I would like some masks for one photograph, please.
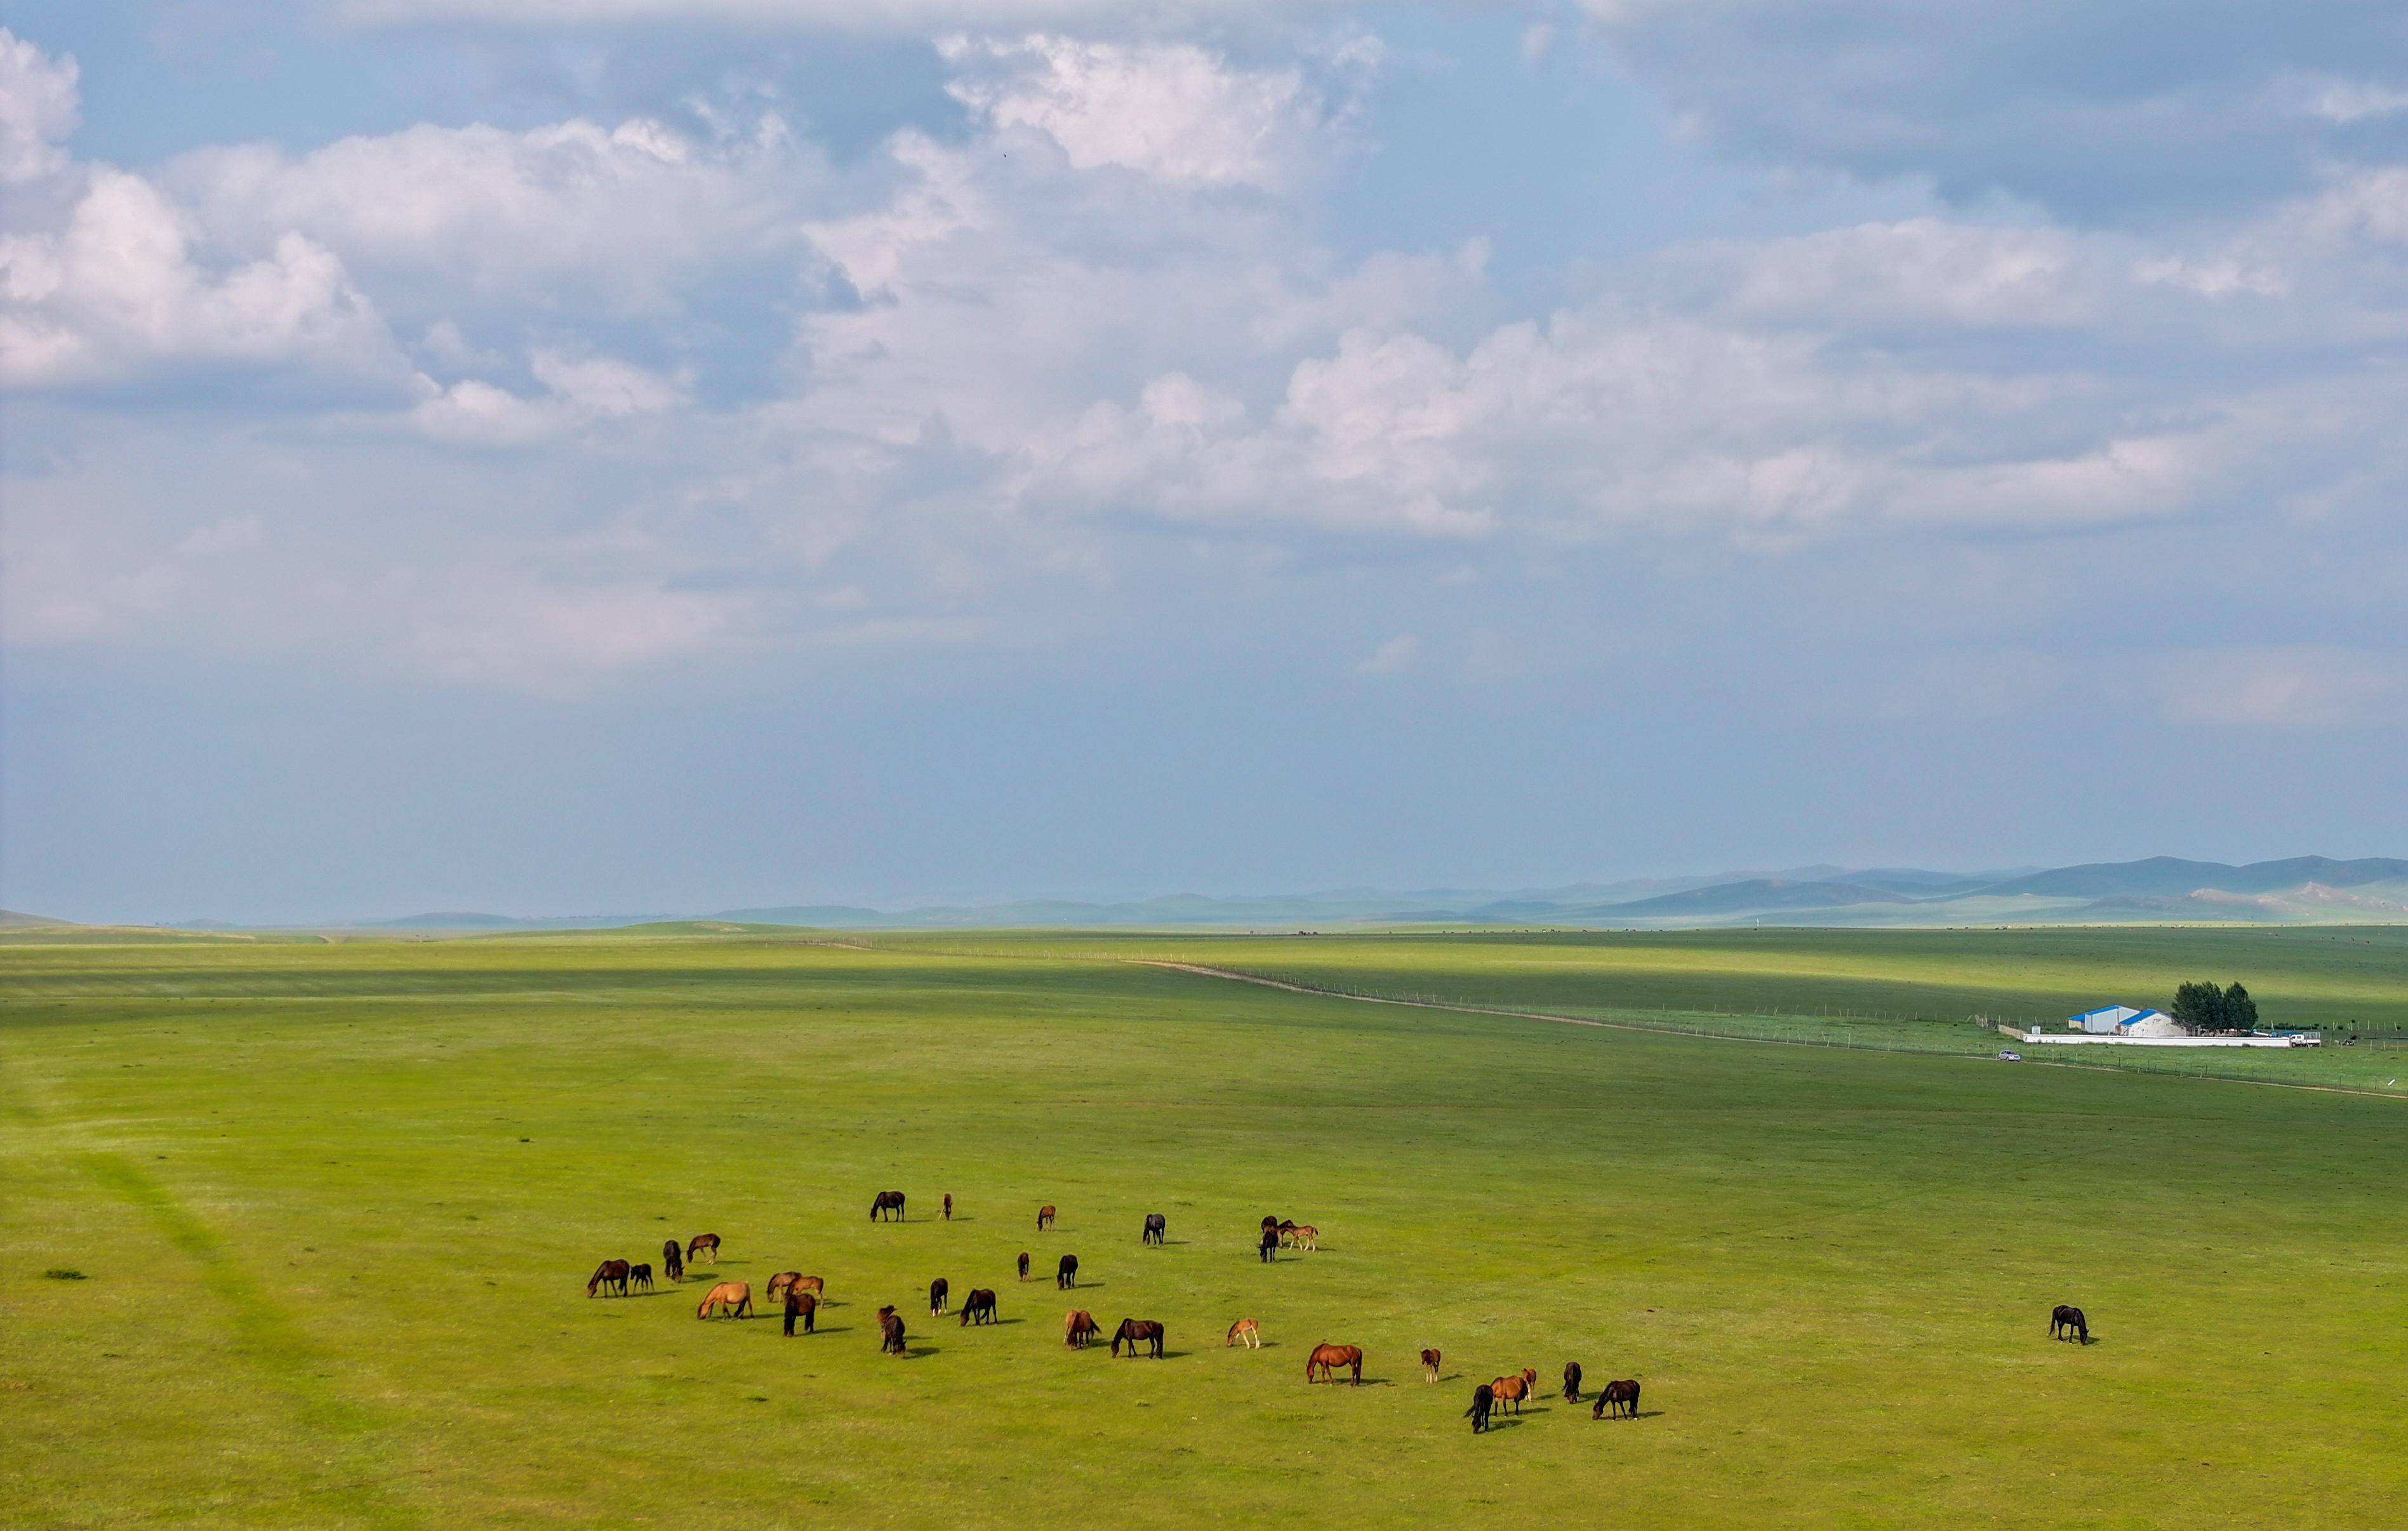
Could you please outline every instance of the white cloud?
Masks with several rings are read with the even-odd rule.
[[[1418,655],[1421,644],[1417,636],[1411,634],[1399,634],[1384,641],[1368,657],[1355,666],[1355,673],[1367,676],[1383,676],[1400,673],[1411,666]]]
[[[468,379],[443,388],[423,378],[419,384],[425,396],[410,410],[411,422],[432,439],[466,445],[499,447],[532,446],[587,426],[666,412],[687,402],[683,385],[617,358],[567,355],[552,350],[537,350],[530,358],[530,371],[549,392],[543,396],[524,396],[480,379]]]
[[[2313,114],[2333,123],[2347,124],[2408,110],[2408,91],[2368,82],[2344,79],[2328,79],[2315,82],[2309,93],[2307,108]]]
[[[2396,715],[2403,686],[2398,668],[2369,654],[2328,648],[2294,647],[2203,650],[2167,657],[2159,666],[2168,719],[2172,722],[2242,727],[2298,728],[2364,723]]]
[[[79,122],[79,70],[73,59],[53,59],[6,28],[0,26],[0,184],[22,183],[64,170],[68,158],[64,146]]]
[[[321,0],[322,8],[339,18],[370,25],[437,21],[568,27],[641,21],[713,21],[760,26],[777,25],[824,31],[918,36],[960,29],[1015,32],[1034,27],[1070,27],[1096,31],[1133,31],[1198,26],[1228,19],[1275,19],[1298,7],[1337,9],[1337,0]]]

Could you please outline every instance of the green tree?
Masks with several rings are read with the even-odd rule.
[[[2258,1009],[2254,1000],[2241,983],[2236,981],[2224,991],[2222,997],[2226,1026],[2229,1029],[2254,1030],[2259,1023]]]
[[[2214,982],[2186,981],[2179,985],[2176,991],[2171,1015],[2177,1023],[2194,1031],[2219,1031],[2227,1028],[2225,994]]]

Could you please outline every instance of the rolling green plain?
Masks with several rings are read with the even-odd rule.
[[[2376,1049],[2271,1055],[2313,1091],[2106,1067],[2001,1065],[1966,1017],[2057,1014],[2105,998],[2158,1004],[2182,978],[2243,979],[2272,1022],[2389,1027],[2408,1008],[2408,938],[2364,928],[1654,935],[845,937],[738,929],[442,940],[16,937],[0,945],[0,1516],[7,1526],[1195,1525],[1306,1519],[1389,1527],[1520,1522],[1668,1526],[2388,1526],[2408,1500],[2408,1113]],[[833,1301],[816,1337],[782,1339],[776,1318],[697,1323],[698,1285],[588,1300],[592,1266],[706,1230],[724,1237],[720,1277],[822,1274]],[[1168,1324],[1164,1361],[1066,1352],[1050,1269],[1064,1251],[1083,1262],[1078,1307]],[[1613,1021],[1598,1026],[1293,993],[1151,964],[1182,961],[1301,984]],[[1641,1419],[1600,1423],[1553,1395],[1563,1362],[1643,1382]],[[1486,1437],[1459,1418],[1476,1381],[1536,1366],[1548,1396]],[[998,1291],[1004,1323],[977,1330],[925,1317],[926,1282]],[[1317,1224],[1322,1250],[1261,1266],[1251,1246],[1266,1211]],[[1307,1386],[1303,1356],[1317,1340],[1363,1346],[1366,1386]],[[1921,1052],[1793,1044],[1900,1028],[1942,1045]],[[910,1321],[912,1354],[880,1355],[873,1309],[892,1301]],[[2084,1305],[2098,1344],[2050,1343],[2048,1308]],[[910,1221],[871,1224],[872,1193],[907,1191]],[[1266,1349],[1222,1346],[1239,1316],[1260,1319]],[[1168,1247],[1140,1247],[1146,1212],[1168,1216]],[[1421,1347],[1443,1348],[1445,1382],[1421,1381]]]

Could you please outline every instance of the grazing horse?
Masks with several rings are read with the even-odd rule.
[[[1295,1230],[1299,1225],[1288,1219],[1283,1219],[1275,1225],[1283,1245],[1289,1242]]]
[[[1025,1282],[1028,1278],[1031,1263],[1031,1258],[1029,1252],[1024,1252],[1017,1256],[1017,1269],[1018,1279]]]
[[[2077,1339],[2086,1346],[2088,1342],[2086,1318],[2081,1309],[2068,1305],[2058,1305],[2053,1309],[2050,1326],[2050,1338],[2057,1338]]]
[[[881,1349],[882,1353],[903,1355],[907,1354],[905,1324],[900,1317],[890,1309],[882,1315],[881,1324],[882,1337]]]
[[[1534,1377],[1526,1374],[1498,1378],[1490,1384],[1493,1396],[1498,1405],[1512,1404],[1516,1414],[1521,1413],[1522,1406],[1533,1390]]]
[[[1353,1384],[1358,1386],[1361,1382],[1362,1353],[1359,1348],[1352,1345],[1336,1345],[1324,1343],[1316,1346],[1308,1357],[1306,1374],[1309,1384],[1314,1381],[1317,1369],[1322,1381],[1335,1381],[1335,1369],[1342,1366],[1351,1368]]]
[[[711,1316],[713,1308],[721,1308],[726,1316],[743,1318],[752,1312],[752,1295],[749,1283],[742,1281],[721,1281],[712,1286],[697,1309],[697,1319],[706,1319]]]
[[[766,1301],[777,1302],[784,1293],[803,1280],[800,1272],[789,1270],[780,1272],[770,1277],[765,1288]]]
[[[674,1238],[664,1241],[663,1250],[664,1274],[673,1282],[681,1282],[683,1276],[683,1263],[681,1247]]]
[[[1471,1419],[1473,1433],[1482,1433],[1489,1428],[1491,1413],[1495,1406],[1495,1392],[1490,1384],[1481,1384],[1475,1388],[1471,1405],[1464,1416]]]
[[[1037,1226],[1039,1231],[1044,1231],[1052,1225],[1056,1216],[1056,1209],[1051,1203],[1040,1207],[1037,1213]]]
[[[1082,1349],[1100,1333],[1099,1326],[1087,1310],[1071,1310],[1066,1314],[1065,1323],[1066,1345],[1073,1349]]]
[[[1580,1401],[1580,1390],[1584,1372],[1578,1362],[1574,1361],[1566,1363],[1563,1374],[1564,1392],[1563,1396],[1568,1403],[1576,1404]]]
[[[1127,1342],[1131,1357],[1137,1356],[1140,1343],[1150,1345],[1149,1355],[1154,1358],[1164,1357],[1165,1329],[1160,1322],[1123,1319],[1111,1343],[1111,1353],[1116,1357],[1120,1356],[1122,1343]]]
[[[1260,1348],[1259,1328],[1257,1321],[1252,1318],[1242,1318],[1231,1325],[1225,1342],[1225,1348],[1237,1345],[1242,1341],[1250,1349]]]
[[[1317,1229],[1311,1225],[1291,1224],[1284,1230],[1285,1241],[1291,1247],[1310,1252],[1317,1249]]]
[[[1434,1383],[1440,1381],[1440,1371],[1441,1364],[1441,1352],[1435,1348],[1426,1348],[1419,1352],[1426,1382]]]
[[[932,1281],[929,1288],[929,1309],[932,1317],[941,1314],[945,1309],[949,1293],[949,1283],[946,1278],[939,1277]]]
[[[1148,1213],[1144,1219],[1140,1243],[1159,1246],[1164,1243],[1167,1231],[1167,1219],[1161,1213]]]
[[[618,1295],[625,1296],[631,1269],[630,1263],[622,1258],[603,1261],[596,1268],[588,1283],[588,1297],[595,1296],[598,1289],[605,1287],[614,1288]]]
[[[1275,1262],[1279,1242],[1279,1235],[1275,1226],[1262,1230],[1258,1250],[1258,1258],[1266,1264]]]
[[[1641,1385],[1636,1380],[1617,1380],[1608,1382],[1598,1395],[1592,1412],[1593,1419],[1604,1418],[1611,1414],[1637,1418]]]
[[[653,1290],[652,1266],[647,1263],[636,1263],[629,1266],[629,1280],[634,1286],[648,1292]]]
[[[989,1324],[997,1322],[997,1308],[996,1294],[991,1289],[972,1289],[967,1295],[960,1312],[960,1321],[963,1327],[974,1324]]]
[[[794,1335],[796,1318],[801,1318],[804,1334],[814,1333],[816,1309],[820,1299],[813,1294],[791,1285],[785,1295],[783,1319],[783,1335],[790,1338]]]
[[[704,1233],[694,1237],[690,1241],[684,1256],[684,1264],[690,1265],[695,1264],[698,1253],[707,1252],[710,1257],[710,1263],[715,1265],[721,1239],[717,1234]]]
[[[1077,1255],[1067,1253],[1061,1256],[1057,1267],[1057,1290],[1068,1290],[1076,1288],[1079,1265]]]
[[[950,1221],[953,1204],[953,1199],[952,1194],[948,1193],[942,1195],[942,1217],[944,1221]]]
[[[905,1194],[899,1191],[882,1191],[876,1194],[870,1217],[873,1222],[880,1220],[882,1213],[891,1210],[896,1222],[905,1218]]]

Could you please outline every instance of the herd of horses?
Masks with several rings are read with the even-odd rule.
[[[815,1333],[816,1309],[824,1299],[824,1278],[785,1270],[768,1279],[766,1299],[782,1303],[784,1335]],[[1509,1409],[1517,1415],[1538,1388],[1539,1371],[1526,1368],[1476,1386],[1466,1415],[1475,1435],[1490,1429],[1493,1416]],[[1363,1352],[1356,1345],[1317,1344],[1306,1357],[1305,1381],[1335,1382],[1342,1369],[1356,1387],[1362,1383]],[[653,1290],[652,1266],[610,1258],[598,1265],[587,1285],[587,1296]],[[1160,1321],[1124,1318],[1109,1340],[1111,1355],[1165,1357],[1166,1327]],[[1282,1248],[1317,1251],[1317,1229],[1272,1215],[1260,1223],[1258,1258],[1273,1262]],[[662,1272],[671,1282],[682,1282],[687,1266],[706,1260],[716,1265],[721,1237],[704,1232],[681,1246],[672,1238],[662,1245]],[[714,1282],[696,1309],[696,1318],[749,1316],[753,1312],[751,1285],[741,1280]],[[1639,1418],[1640,1381],[1619,1378],[1598,1390],[1592,1419]],[[972,1288],[958,1309],[960,1326],[998,1323],[998,1295],[993,1289]],[[2049,1337],[2089,1344],[2087,1319],[2080,1308],[2058,1304],[2050,1314]],[[906,1325],[894,1305],[885,1304],[877,1310],[882,1354],[908,1355]],[[1101,1326],[1089,1310],[1073,1309],[1064,1315],[1065,1345],[1082,1351],[1101,1337]],[[898,1190],[876,1194],[870,1214],[871,1221],[905,1220],[907,1196]],[[1224,1347],[1260,1348],[1259,1321],[1242,1317],[1229,1327]],[[1583,1367],[1574,1360],[1563,1366],[1562,1397],[1574,1406],[1582,1401]],[[930,1317],[945,1315],[952,1296],[949,1280],[939,1276],[928,1285]],[[1163,1213],[1145,1214],[1140,1243],[1155,1247],[1166,1243],[1168,1224]],[[1077,1290],[1079,1259],[1065,1252],[1056,1263],[1056,1290]],[[1440,1381],[1441,1352],[1433,1348],[1419,1352],[1426,1381]],[[1047,1203],[1036,1214],[1039,1231],[1050,1230],[1058,1216],[1055,1207]],[[1028,1280],[1032,1257],[1025,1252],[1016,1256],[1019,1280]],[[942,1197],[942,1216],[951,1221],[953,1197]]]

